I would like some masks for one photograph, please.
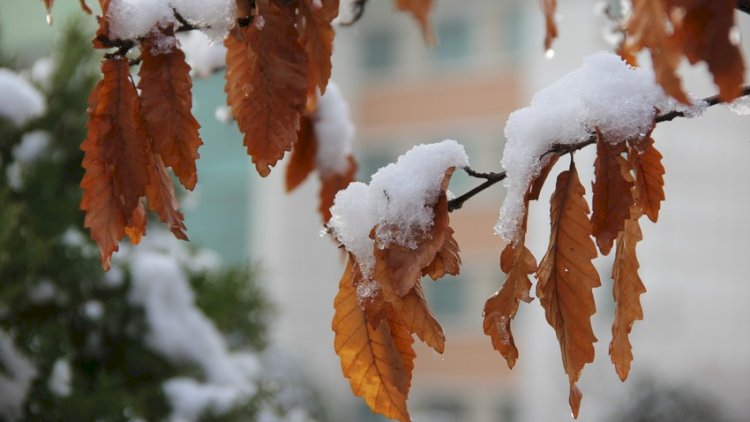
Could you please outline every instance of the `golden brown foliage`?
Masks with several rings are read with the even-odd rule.
[[[435,38],[432,27],[430,16],[433,5],[433,0],[396,0],[396,7],[398,10],[411,13],[421,27],[424,39],[431,45],[435,43]]]
[[[319,8],[315,6],[312,0],[300,0],[298,4],[298,27],[300,34],[300,41],[307,53],[308,63],[307,75],[308,79],[308,94],[314,97],[316,88],[323,94],[331,74],[331,58],[333,47],[334,31],[330,23],[338,16],[339,6],[339,0],[321,0]]]
[[[639,206],[652,222],[657,222],[661,201],[665,200],[663,175],[665,174],[665,170],[661,162],[662,156],[658,150],[654,147],[654,140],[649,137],[641,141],[631,144],[629,148],[628,157],[635,174],[635,188],[637,193],[635,197]]]
[[[324,223],[327,223],[331,217],[330,209],[334,202],[335,196],[337,192],[347,187],[355,178],[357,168],[357,164],[353,156],[349,155],[347,158],[348,165],[346,170],[343,174],[335,173],[320,174],[321,186],[319,194],[319,212]]]
[[[198,149],[202,143],[198,131],[200,126],[191,113],[192,105],[190,68],[185,61],[185,56],[177,44],[177,40],[173,38],[173,32],[171,28],[158,35],[153,33],[141,42],[141,58],[142,62],[139,72],[140,79],[138,86],[141,93],[141,101],[144,121],[153,139],[153,151],[160,155],[165,165],[171,167],[179,180],[186,189],[192,190],[197,182],[196,161],[199,156]],[[159,51],[155,43],[162,37],[170,37],[175,44],[169,46],[167,51]]]
[[[546,30],[544,42],[544,46],[545,50],[550,50],[553,42],[557,37],[558,33],[555,21],[555,16],[557,4],[557,0],[541,0],[545,19],[545,28]]]
[[[271,168],[289,150],[296,139],[300,116],[305,110],[307,94],[307,56],[299,41],[292,7],[273,0],[256,0],[256,15],[252,23],[246,26],[235,26],[225,41],[227,52],[226,91],[228,95],[228,102],[244,137],[244,143],[259,174],[264,177],[270,174]]]
[[[623,158],[621,154],[627,150],[625,142],[611,143],[604,139],[597,130],[597,151],[595,163],[595,180],[593,184],[593,196],[592,205],[593,211],[591,217],[592,233],[602,254],[608,255],[618,234],[623,228],[625,221],[630,218],[630,209],[633,204],[633,200],[630,193],[633,183],[625,179],[621,170]]]
[[[297,138],[293,146],[291,155],[286,169],[285,178],[285,187],[287,192],[290,192],[297,188],[309,175],[315,169],[315,158],[317,150],[317,141],[315,135],[312,120],[307,116],[301,116]]]
[[[571,161],[570,169],[560,174],[557,180],[556,188],[551,200],[551,233],[549,247],[539,266],[537,273],[538,281],[536,292],[545,311],[547,321],[554,328],[560,343],[564,368],[569,377],[570,389],[569,401],[573,415],[577,417],[582,395],[576,385],[585,364],[593,362],[595,337],[591,325],[590,318],[596,311],[592,290],[600,285],[599,276],[591,261],[596,257],[596,249],[590,237],[589,209],[584,198],[584,188],[580,183],[574,163]]]

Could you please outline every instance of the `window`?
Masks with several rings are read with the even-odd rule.
[[[525,16],[523,6],[515,4],[508,8],[504,15],[505,25],[503,25],[504,29],[501,33],[504,38],[501,43],[504,51],[513,55],[519,55],[524,50],[525,32]]]
[[[454,20],[439,22],[436,28],[436,46],[434,50],[434,55],[439,62],[446,64],[460,62],[467,58],[470,47],[469,33],[470,27],[467,21],[463,19],[454,19]]]
[[[465,300],[466,292],[465,280],[463,276],[447,276],[435,282],[428,278],[423,279],[423,285],[427,299],[438,320],[445,319],[455,319],[461,315],[465,308],[464,304]]]
[[[365,38],[365,44],[362,50],[364,55],[362,63],[367,70],[378,72],[386,70],[394,65],[396,58],[396,39],[394,33],[383,30],[369,33]]]

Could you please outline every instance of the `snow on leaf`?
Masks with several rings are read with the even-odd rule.
[[[625,179],[621,170],[624,159],[620,155],[628,149],[624,142],[613,143],[603,139],[602,135],[597,130],[597,151],[595,163],[595,180],[593,184],[593,196],[592,205],[593,211],[591,217],[592,233],[602,254],[608,255],[618,234],[623,228],[625,221],[630,218],[630,208],[633,204],[633,199],[630,193],[633,183]]]
[[[555,191],[551,199],[551,233],[549,247],[539,266],[537,273],[538,282],[536,292],[544,309],[547,321],[555,329],[561,348],[564,369],[568,375],[570,386],[569,401],[574,417],[577,417],[582,396],[576,385],[585,364],[593,362],[595,338],[589,317],[595,313],[595,305],[592,290],[600,285],[599,276],[591,261],[596,257],[596,247],[591,239],[590,224],[588,217],[589,210],[584,198],[584,188],[580,183],[574,163],[571,161],[570,169],[560,174],[557,180]]]
[[[197,182],[196,161],[199,156],[198,149],[202,143],[198,131],[200,126],[191,113],[192,104],[190,68],[185,61],[185,55],[179,47],[171,29],[153,31],[141,42],[141,54],[142,62],[139,73],[140,79],[138,86],[140,90],[143,117],[153,140],[153,151],[160,155],[165,165],[171,167],[183,186],[191,191]]]
[[[354,181],[357,169],[357,164],[352,155],[347,156],[348,165],[347,169],[343,174],[335,173],[320,174],[321,185],[319,195],[319,212],[324,223],[327,223],[331,218],[331,213],[330,209],[334,203],[335,195],[341,190],[347,187],[350,183]]]
[[[414,353],[411,347],[413,342],[410,334],[403,324],[398,321],[384,320],[375,327],[370,324],[359,305],[356,291],[352,281],[355,268],[354,260],[350,258],[339,285],[339,290],[334,303],[335,311],[332,326],[334,333],[334,348],[341,361],[341,367],[345,377],[349,379],[353,394],[363,398],[372,411],[393,419],[404,421],[410,420],[406,404],[413,366]]]
[[[542,7],[545,18],[545,28],[546,30],[544,42],[544,47],[547,52],[551,50],[553,41],[557,38],[558,32],[555,20],[555,14],[557,6],[557,0],[542,0]]]
[[[424,38],[428,44],[433,45],[435,39],[430,18],[430,14],[433,6],[433,0],[396,0],[396,8],[401,11],[408,12],[416,19],[420,26]]]
[[[290,149],[297,136],[300,114],[305,110],[307,89],[306,69],[307,61],[305,51],[299,43],[293,12],[290,7],[273,0],[257,0],[256,5],[256,16],[253,24],[234,27],[225,41],[227,53],[226,91],[228,95],[228,100],[241,131],[244,135],[244,143],[259,174],[264,177],[270,174],[271,168]]]
[[[634,321],[643,319],[643,312],[639,296],[647,291],[638,273],[639,263],[636,254],[636,243],[643,239],[638,221],[641,213],[637,207],[632,207],[631,216],[625,223],[623,231],[618,235],[614,263],[612,271],[613,287],[613,293],[616,304],[614,321],[612,328],[612,340],[609,346],[609,355],[619,377],[623,382],[627,378],[633,358],[632,349],[629,336]]]
[[[330,23],[338,16],[339,6],[339,0],[319,0],[320,7],[316,7],[313,0],[301,0],[298,4],[298,26],[300,33],[300,43],[304,46],[308,59],[308,66],[307,70],[309,94],[315,95],[316,87],[323,95],[331,74],[331,58],[333,47],[334,31]]]
[[[290,192],[297,188],[309,175],[314,170],[315,164],[315,159],[317,148],[317,141],[310,116],[302,116],[300,120],[300,126],[296,141],[294,142],[291,154],[285,175],[285,187],[287,192]]]
[[[117,243],[124,235],[126,226],[134,228],[133,217],[136,208],[140,206],[140,199],[145,193],[148,182],[147,163],[148,136],[140,114],[140,108],[135,87],[130,79],[128,59],[124,58],[111,58],[102,62],[103,80],[96,85],[89,99],[89,117],[87,137],[81,145],[84,155],[82,166],[85,172],[81,185],[83,192],[81,209],[85,211],[84,226],[90,229],[92,238],[98,245],[103,268],[108,269],[112,253],[118,249]]]
[[[641,141],[631,144],[629,148],[628,157],[635,174],[635,188],[637,192],[635,197],[639,206],[652,222],[657,222],[661,202],[666,198],[663,190],[665,169],[661,163],[662,155],[654,146],[654,140],[650,137]]]
[[[518,357],[518,351],[516,347],[511,329],[510,323],[517,313],[520,300],[529,303],[533,300],[529,295],[532,284],[529,278],[537,269],[536,261],[531,253],[526,247],[523,240],[525,236],[521,231],[519,242],[513,243],[508,243],[501,254],[500,263],[501,270],[507,274],[506,280],[501,288],[485,302],[483,314],[484,319],[483,326],[484,333],[490,337],[494,348],[505,358],[509,368],[513,368]]]

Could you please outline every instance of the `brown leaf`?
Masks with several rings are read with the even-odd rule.
[[[305,52],[299,42],[292,8],[274,0],[256,0],[256,15],[251,25],[235,26],[225,41],[227,52],[226,91],[228,95],[228,100],[241,131],[244,135],[244,143],[260,176],[268,176],[271,167],[291,148],[297,136],[300,114],[305,110],[307,89],[307,60]]]
[[[599,249],[603,255],[608,255],[618,234],[623,228],[624,222],[630,218],[630,208],[633,204],[633,199],[630,193],[633,183],[624,179],[621,169],[623,159],[620,155],[628,149],[624,142],[610,143],[602,137],[597,129],[597,151],[595,163],[595,180],[593,184],[593,197],[592,204],[593,212],[591,216],[592,234],[596,239]]]
[[[84,152],[83,167],[85,172],[81,185],[83,192],[81,207],[85,212],[84,227],[90,228],[92,239],[98,244],[102,264],[105,269],[109,269],[109,261],[113,252],[118,250],[118,241],[123,237],[126,227],[137,227],[133,220],[134,212],[140,205],[140,199],[144,194],[148,183],[147,160],[148,136],[140,114],[140,108],[136,90],[130,78],[128,60],[124,58],[110,58],[102,62],[103,80],[96,85],[89,99],[89,110],[88,134],[81,147]]]
[[[319,212],[324,223],[327,223],[331,217],[330,209],[333,205],[336,193],[345,188],[355,180],[355,176],[358,166],[352,155],[347,156],[348,164],[347,170],[343,174],[333,173],[320,175],[321,185],[319,195],[320,200],[319,205]]]
[[[557,0],[542,0],[542,8],[544,13],[545,19],[545,26],[546,30],[544,42],[544,46],[545,50],[550,50],[552,46],[552,42],[557,38],[558,32],[555,21],[555,15],[557,4]]]
[[[52,6],[53,6],[54,0],[43,0],[47,11],[48,16],[51,12]]]
[[[410,333],[415,334],[425,343],[437,352],[442,354],[444,352],[445,336],[442,328],[428,307],[421,284],[417,283],[414,288],[403,298],[403,302],[399,311],[399,319],[402,320]]]
[[[334,304],[335,311],[332,326],[334,333],[334,348],[341,361],[341,366],[344,376],[349,379],[353,394],[363,398],[372,411],[393,419],[404,421],[410,420],[406,404],[413,366],[414,353],[412,349],[413,339],[402,322],[395,320],[385,320],[375,327],[368,323],[364,313],[359,307],[356,291],[352,281],[355,264],[353,259],[349,259],[346,269],[342,277]]]
[[[637,194],[635,196],[638,204],[652,222],[657,222],[661,203],[665,198],[664,189],[664,181],[663,177],[665,170],[661,162],[662,156],[658,150],[654,147],[654,140],[650,137],[640,142],[631,144],[628,153],[628,157],[635,174],[635,187]]]
[[[142,203],[134,210],[130,220],[130,226],[125,227],[125,233],[133,244],[138,244],[145,233],[147,221],[145,208]]]
[[[141,57],[142,61],[139,73],[140,79],[138,86],[140,90],[143,115],[146,125],[153,138],[153,151],[160,155],[165,165],[171,167],[183,186],[191,191],[197,182],[196,161],[199,156],[198,149],[202,143],[198,131],[200,126],[191,113],[192,104],[190,68],[185,61],[185,56],[173,35],[173,30],[165,29],[159,34],[152,33],[141,42]],[[168,47],[163,47],[158,44],[166,42]],[[175,43],[171,46],[168,45],[169,40]]]
[[[529,190],[527,197],[527,201],[526,208],[528,208],[528,201],[534,200],[538,200],[542,189],[545,182],[550,172],[559,159],[559,155],[553,155],[548,160],[542,167],[539,174],[534,179]]]
[[[375,270],[376,274],[384,274],[377,280],[381,283],[388,283],[395,288],[399,296],[404,297],[415,285],[421,277],[424,269],[430,267],[438,254],[442,249],[448,237],[449,218],[446,195],[442,192],[434,209],[435,217],[432,228],[417,241],[417,247],[414,249],[394,243],[385,248],[381,248],[377,245],[374,246],[376,259]]]
[[[100,7],[102,15],[96,17],[99,26],[97,29],[93,43],[94,48],[103,49],[113,47],[106,42],[109,38],[109,20],[107,16],[110,3],[110,0],[99,0]]]
[[[585,364],[593,361],[595,337],[591,326],[590,317],[596,311],[592,290],[600,285],[599,276],[591,261],[596,257],[596,249],[591,238],[591,225],[588,218],[589,209],[584,198],[584,188],[580,183],[574,163],[571,161],[570,169],[560,174],[557,180],[555,191],[551,199],[551,233],[549,247],[539,266],[537,273],[538,282],[536,292],[544,309],[547,320],[555,330],[560,343],[564,368],[569,377],[570,389],[569,400],[574,417],[577,417],[580,406],[581,394],[576,385]]]
[[[510,323],[517,313],[520,300],[531,303],[530,290],[532,284],[529,278],[537,269],[537,263],[530,251],[526,248],[524,243],[525,233],[521,232],[519,236],[520,240],[516,244],[510,243],[503,250],[500,260],[500,267],[507,275],[503,286],[492,296],[485,303],[483,314],[484,320],[483,325],[484,333],[490,337],[494,348],[504,357],[509,368],[513,368],[518,357],[518,351],[515,345]]]
[[[667,26],[667,22],[671,22],[668,0],[633,0],[631,17],[627,21],[625,29],[627,36],[623,49],[627,56],[633,56],[643,48],[649,48],[657,83],[664,88],[665,92],[684,104],[691,103],[682,88],[680,78],[675,74],[682,57],[682,52],[678,44]]]
[[[634,321],[643,319],[643,312],[640,301],[640,295],[647,292],[638,273],[639,263],[636,254],[636,243],[643,239],[638,221],[641,214],[637,207],[633,207],[630,218],[625,223],[624,229],[617,238],[617,246],[612,273],[613,285],[613,293],[616,304],[614,322],[612,328],[612,340],[609,346],[609,353],[612,361],[621,380],[625,381],[628,375],[633,356],[629,335]]]
[[[161,221],[167,224],[174,235],[178,238],[184,240],[188,240],[185,230],[183,214],[179,210],[179,206],[175,196],[172,181],[159,155],[152,155],[149,161],[148,176],[149,174],[149,182],[146,188],[146,192],[149,208],[157,213]]]
[[[438,280],[447,274],[454,275],[458,275],[460,270],[461,260],[459,254],[460,250],[457,242],[453,236],[454,231],[449,225],[446,229],[446,238],[442,248],[438,251],[430,265],[426,267],[422,270],[422,275],[427,275],[434,280]]]
[[[331,74],[331,57],[333,49],[334,30],[331,25],[332,20],[338,16],[339,6],[339,0],[323,0],[319,2],[320,7],[316,7],[311,0],[300,0],[298,12],[298,26],[300,34],[300,43],[304,46],[308,59],[308,94],[315,97],[315,88],[319,89],[321,96],[324,92]]]
[[[314,169],[317,150],[317,141],[311,119],[307,116],[300,117],[300,126],[298,132],[297,139],[294,143],[285,175],[285,183],[286,191],[290,192],[297,188],[309,175]]]
[[[79,3],[82,10],[87,14],[92,14],[92,11],[88,5],[87,5],[85,0],[79,0]]]
[[[674,35],[679,41],[686,56],[692,65],[701,61],[705,61],[718,87],[721,99],[728,102],[741,95],[745,67],[739,47],[731,42],[730,31],[735,27],[734,12],[736,1],[726,0],[669,0],[673,9],[680,8],[684,13],[684,18],[680,21],[675,22],[675,30]]]
[[[425,40],[430,45],[434,44],[434,35],[430,18],[433,5],[433,0],[396,0],[396,8],[401,11],[408,12],[416,19],[420,26]]]

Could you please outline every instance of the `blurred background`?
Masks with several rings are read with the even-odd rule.
[[[717,105],[700,118],[660,124],[653,136],[664,157],[666,194],[658,224],[642,223],[644,239],[638,246],[642,278],[649,292],[641,296],[646,320],[635,323],[631,336],[635,357],[628,382],[620,383],[607,354],[614,308],[609,277],[613,256],[597,259],[603,286],[595,291],[598,311],[592,322],[598,339],[595,363],[586,366],[579,385],[584,394],[579,421],[750,421],[750,277],[748,271],[750,228],[746,208],[750,202],[750,120]],[[417,25],[409,16],[395,12],[391,1],[370,0],[362,19],[351,27],[337,27],[333,77],[349,101],[357,130],[354,152],[360,167],[358,178],[367,182],[371,174],[416,144],[455,139],[464,145],[475,171],[497,171],[505,140],[502,129],[511,111],[529,104],[532,94],[579,66],[583,57],[600,50],[612,50],[601,12],[607,6],[617,10],[620,1],[563,0],[558,7],[559,39],[555,42],[553,57],[543,51],[543,18],[537,2],[514,0],[436,1],[433,16],[437,45],[428,48]],[[322,237],[317,208],[317,180],[310,180],[292,195],[284,194],[283,162],[264,180],[255,175],[236,128],[214,118],[217,107],[224,105],[223,74],[194,82],[194,106],[205,145],[200,149],[198,188],[182,199],[191,245],[213,251],[224,268],[251,265],[249,280],[266,294],[274,311],[264,312],[268,348],[285,357],[278,366],[287,374],[270,382],[276,392],[284,382],[305,386],[294,405],[274,405],[280,420],[379,421],[351,391],[333,351],[332,302],[343,267],[342,255],[329,238]],[[464,260],[460,276],[424,284],[429,303],[447,333],[446,353],[440,356],[419,344],[409,405],[414,421],[528,422],[572,420],[567,401],[567,379],[563,371],[557,339],[537,301],[521,306],[513,327],[521,358],[511,372],[482,331],[483,302],[504,282],[497,261],[503,245],[492,231],[505,190],[499,185],[478,195],[450,217]],[[52,28],[46,25],[42,1],[4,0],[0,7],[0,48],[23,68],[61,48],[66,20],[81,13],[76,1],[57,0]],[[529,247],[540,260],[548,239],[548,186],[539,202],[531,207]],[[703,65],[683,68],[686,88],[701,98],[716,92]],[[584,186],[589,190],[594,152],[590,148],[575,155]],[[478,183],[457,172],[449,188],[456,195]],[[750,16],[737,15],[742,34],[750,32]],[[213,311],[244,304],[230,302],[225,293]],[[93,18],[77,21],[93,34]],[[1,283],[27,274],[6,274]],[[86,135],[80,127],[73,145]],[[258,413],[247,413],[244,420],[259,418]],[[232,317],[221,327],[231,329]],[[211,318],[210,305],[203,310]]]

